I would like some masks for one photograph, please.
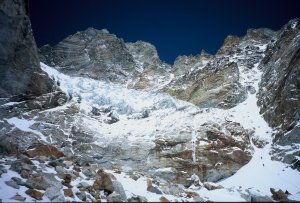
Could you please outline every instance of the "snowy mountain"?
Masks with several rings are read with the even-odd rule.
[[[160,60],[155,47],[149,43],[141,41],[129,44],[106,30],[88,29],[71,35],[53,47],[46,45],[39,49],[40,67],[37,74],[47,78],[48,90],[43,84],[34,88],[41,88],[40,94],[34,95],[30,92],[6,93],[0,97],[0,199],[5,202],[14,201],[159,201],[275,201],[300,200],[300,154],[299,112],[300,40],[300,19],[293,19],[277,32],[266,29],[249,29],[244,37],[228,36],[215,56],[203,51],[197,56],[179,56],[171,66]],[[12,1],[11,8],[16,6]],[[12,59],[4,62],[10,63]]]

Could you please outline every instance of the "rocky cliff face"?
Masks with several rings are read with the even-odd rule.
[[[83,32],[80,32],[68,37],[54,47],[45,46],[40,49],[41,55],[41,60],[47,64],[59,67],[59,71],[73,75],[89,77],[95,79],[107,80],[113,82],[125,83],[128,79],[129,75],[133,75],[138,74],[137,67],[131,54],[130,55],[122,39],[117,38],[114,34],[110,34],[107,30],[98,30],[90,28]]]
[[[53,82],[48,78],[47,74],[40,69],[40,63],[37,52],[37,48],[33,37],[29,17],[27,16],[28,12],[26,9],[28,5],[28,1],[0,1],[0,25],[1,29],[0,38],[0,97],[8,97],[21,94],[33,95],[38,96],[53,91]]]
[[[134,43],[126,43],[126,47],[128,48],[129,52],[133,57],[135,62],[139,68],[139,74],[134,78],[132,80],[128,85],[129,88],[144,90],[151,90],[155,89],[158,90],[167,82],[171,79],[172,75],[170,73],[171,66],[165,63],[160,60],[157,52],[155,47],[149,43],[147,43],[142,41],[138,41]]]
[[[43,46],[40,50],[40,60],[52,66],[57,66],[59,70],[70,75],[77,76],[83,76],[95,79],[109,81],[115,83],[122,84],[130,88],[141,89],[150,89],[157,88],[167,80],[169,80],[170,74],[167,73],[170,66],[162,62],[159,58],[155,47],[148,43],[140,41],[133,43],[126,43],[121,39],[117,38],[114,34],[110,34],[107,30],[99,30],[90,28],[86,30],[75,34],[68,37],[54,47],[50,47],[49,45]]]
[[[275,159],[284,161],[299,169],[299,160],[295,157],[299,156],[299,151],[293,146],[300,143],[300,131],[299,127],[300,111],[300,60],[300,23],[299,19],[292,20],[279,31],[276,36],[277,40],[269,44],[268,50],[265,57],[260,65],[260,67],[263,71],[262,79],[260,84],[258,104],[261,106],[261,113],[269,124],[274,128],[277,129],[277,133],[275,134],[274,141],[283,146],[289,146],[291,150],[285,149],[277,150],[277,152],[274,156]]]
[[[262,80],[260,84],[259,97],[259,103],[262,107],[261,110],[261,114],[263,114],[265,119],[269,122],[271,126],[276,128],[280,131],[278,135],[282,135],[286,132],[294,129],[297,125],[299,118],[299,98],[300,94],[299,90],[300,79],[299,81],[300,74],[299,70],[300,62],[300,24],[298,19],[291,21],[278,32],[276,37],[277,41],[270,44],[265,57],[260,66],[263,71]]]
[[[247,35],[241,38],[233,36],[230,36],[226,38],[223,45],[214,57],[204,52],[200,55],[195,57],[189,57],[185,56],[177,58],[173,66],[176,77],[165,87],[165,91],[178,98],[188,101],[197,105],[200,107],[207,107],[230,108],[243,101],[244,101],[247,96],[247,91],[253,93],[254,89],[249,79],[244,78],[246,73],[251,71],[254,66],[257,66],[264,56],[263,54],[266,46],[274,35],[273,31],[265,29],[252,29],[247,31]]]

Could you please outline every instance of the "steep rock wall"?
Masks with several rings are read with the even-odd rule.
[[[25,94],[38,96],[52,91],[53,83],[46,73],[43,72],[40,68],[40,63],[37,52],[37,48],[32,34],[31,25],[28,15],[28,1],[7,0],[5,1],[0,1],[0,76],[0,97],[9,97],[13,95]]]

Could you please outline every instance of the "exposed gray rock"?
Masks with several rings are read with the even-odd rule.
[[[114,34],[110,34],[107,30],[99,30],[91,28],[75,34],[68,37],[53,47],[45,46],[40,49],[40,53],[41,61],[51,66],[58,66],[62,72],[72,75],[90,77],[90,78],[107,80],[117,82],[124,83],[127,79],[126,77],[130,74],[135,74],[138,72],[134,69],[136,65],[131,55],[125,45],[122,39],[117,38]]]
[[[11,180],[7,181],[5,181],[5,184],[12,187],[16,189],[19,189],[20,187],[15,181]]]
[[[24,94],[39,95],[53,91],[53,83],[46,73],[41,70],[35,42],[32,34],[31,25],[28,15],[28,1],[22,0],[20,1],[1,1],[0,6],[0,25],[1,29],[0,40],[0,93],[1,97],[8,97],[13,95]]]
[[[76,186],[80,188],[80,187],[87,188],[91,186],[91,185],[86,182],[81,182]]]
[[[12,180],[18,184],[18,185],[22,186],[26,186],[26,183],[21,180],[21,179],[16,177],[12,177],[11,180]]]
[[[35,165],[31,162],[31,160],[27,158],[28,159],[22,159],[13,161],[10,167],[11,170],[15,171],[20,174],[23,170],[32,171],[37,168],[35,167],[37,166],[33,166]]]
[[[185,193],[185,188],[184,186],[179,184],[174,184],[173,182],[175,181],[166,181],[164,182],[160,182],[159,187],[160,190],[165,194],[177,196],[181,196],[181,194]]]
[[[57,175],[58,177],[63,179],[65,177],[66,171],[64,167],[60,166],[56,166],[55,169],[55,170],[57,173]]]
[[[99,169],[97,172],[97,175],[95,180],[93,184],[93,188],[96,190],[103,190],[107,191],[111,193],[115,191],[117,189],[114,186],[114,181],[117,179],[113,176],[114,175],[103,171],[103,169]],[[118,183],[117,186],[119,186]]]
[[[60,189],[63,187],[61,183],[61,182],[56,179],[54,174],[48,173],[35,173],[37,174],[33,174],[31,177],[30,176],[26,182],[26,186],[30,188],[41,190],[45,190],[50,187],[55,187],[59,189]]]
[[[119,198],[121,201],[126,202],[127,202],[127,197],[124,189],[122,184],[118,181],[113,181],[114,192],[120,195]]]
[[[258,94],[258,103],[261,107],[260,113],[262,114],[271,127],[277,129],[277,132],[274,136],[274,140],[278,145],[288,146],[294,143],[300,143],[299,129],[300,111],[300,65],[300,20],[298,18],[292,20],[279,31],[276,37],[276,41],[269,45],[266,56],[260,65],[260,67],[263,73]],[[282,159],[285,155],[283,153],[281,157]],[[277,152],[282,150],[276,149]]]
[[[162,192],[157,186],[153,185],[149,187],[147,187],[147,191],[158,194],[164,194]]]
[[[82,172],[85,176],[90,177],[90,178],[95,177],[96,174],[95,173],[90,167],[82,167]]]
[[[152,44],[146,42],[140,41],[138,41],[134,43],[126,43],[126,46],[130,54],[132,54],[133,58],[137,63],[139,65],[138,67],[138,71],[141,72],[146,69],[154,68],[155,69],[160,68],[163,66],[167,66],[167,64],[165,64],[160,60],[156,49]]]
[[[281,130],[280,134],[292,130],[296,125],[298,119],[299,121],[299,99],[300,91],[298,86],[300,70],[299,71],[300,57],[299,53],[300,45],[300,30],[299,19],[292,20],[280,30],[277,36],[277,40],[268,50],[265,57],[260,66],[264,73],[263,74],[259,92],[259,103],[261,106],[261,112],[266,120],[273,127],[282,126],[277,130]],[[294,29],[290,26],[295,23]]]
[[[247,31],[247,35],[241,38],[234,36],[229,36],[225,39],[223,44],[215,56],[212,56],[204,52],[196,56],[181,56],[176,59],[173,66],[175,77],[169,84],[164,87],[164,91],[180,99],[191,102],[201,107],[209,107],[230,108],[245,100],[247,96],[247,90],[252,94],[256,91],[247,84],[241,84],[241,73],[250,70],[258,63],[262,60],[264,51],[260,46],[269,43],[275,34],[273,31],[266,29],[251,29]]]
[[[1,177],[3,173],[7,173],[7,170],[4,168],[0,167],[0,177]]]
[[[107,122],[109,124],[115,123],[119,121],[119,117],[118,113],[114,110],[112,111],[108,114],[108,117],[110,117],[109,121],[108,119]]]
[[[177,170],[175,168],[169,167],[171,168],[167,168],[167,170],[161,169],[154,170],[150,170],[149,173],[150,174],[154,177],[159,177],[167,181],[174,181],[176,178],[177,174]]]
[[[0,123],[0,126],[5,126],[8,128],[3,128],[1,129],[5,132],[2,134],[1,132],[0,137],[1,140],[0,145],[0,152],[4,154],[15,154],[19,153],[23,151],[29,147],[31,143],[38,142],[38,136],[32,133],[28,132],[21,131],[20,129],[16,128],[13,129],[5,120],[4,123]]]
[[[124,201],[121,196],[121,195],[115,192],[112,193],[107,196],[108,203],[109,202],[127,202],[127,199]]]
[[[192,132],[183,132],[177,135],[177,137],[175,132],[170,138],[158,138],[154,140],[155,146],[154,150],[150,153],[149,159],[156,167],[164,169],[168,167],[173,167],[172,171],[168,170],[164,172],[168,176],[160,176],[160,177],[180,183],[188,187],[191,183],[188,179],[194,173],[198,176],[202,182],[207,181],[214,182],[232,175],[242,166],[247,163],[251,158],[251,154],[252,150],[249,137],[251,136],[253,132],[244,129],[239,123],[231,122],[221,124],[211,123],[204,123],[195,133],[196,138],[194,155],[196,159],[193,161],[192,140]],[[182,170],[188,173],[181,173]],[[228,133],[226,136],[224,132]],[[154,173],[158,175],[160,173]]]
[[[82,201],[86,201],[87,200],[87,196],[85,192],[83,191],[79,191],[81,192],[77,192],[75,193],[78,198]]]
[[[49,199],[50,201],[57,202],[63,202],[65,201],[65,197],[64,196],[61,192],[61,188],[57,187],[54,185],[49,187],[48,187],[45,192],[45,194]]]
[[[287,202],[288,200],[287,194],[280,189],[277,191],[273,188],[270,188],[270,190],[272,194],[272,198],[276,201],[283,202]]]
[[[127,86],[136,89],[143,89],[141,90],[160,88],[161,81],[167,81],[171,79],[170,74],[171,66],[165,63],[160,60],[156,48],[152,44],[142,41],[138,41],[134,43],[126,43],[126,46],[129,52],[132,56],[136,64],[136,69],[139,73],[134,78]]]
[[[215,183],[209,182],[205,182],[203,183],[205,188],[209,190],[221,189],[224,187]]]
[[[133,43],[126,43],[104,29],[100,30],[89,28],[87,30],[79,32],[68,37],[53,47],[46,45],[40,48],[40,57],[41,61],[51,66],[57,66],[63,72],[70,75],[82,76],[96,79],[113,81],[111,82],[124,84],[125,82],[129,82],[127,87],[138,89],[159,88],[161,81],[168,81],[171,77],[170,73],[171,66],[162,62],[159,58],[155,47],[149,43],[140,41]]]
[[[143,196],[137,195],[138,196],[133,195],[132,197],[128,199],[128,202],[148,202],[147,198]]]

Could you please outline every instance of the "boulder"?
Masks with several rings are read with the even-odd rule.
[[[109,195],[113,193],[113,194],[110,198],[114,199],[115,200],[117,199],[123,201],[127,201],[127,199],[126,194],[122,185],[119,181],[117,181],[113,174],[112,174],[105,172],[101,169],[100,168],[97,172],[96,178],[94,182],[92,187],[97,191],[98,190],[103,190]]]
[[[132,197],[128,199],[128,202],[148,202],[147,198],[143,196],[137,195],[133,195]]]
[[[11,129],[8,126],[7,132],[4,132],[0,134],[0,140],[1,138],[0,147],[0,152],[4,154],[11,154],[9,155],[18,154],[23,152],[32,144],[30,143],[38,142],[38,136],[32,133],[28,132],[21,131],[21,130],[17,128]],[[6,126],[0,126],[4,128],[2,128],[3,130]],[[9,125],[6,121],[5,124]]]
[[[209,182],[205,182],[203,183],[205,188],[209,190],[221,189],[224,187],[220,185],[215,183]]]
[[[119,199],[124,202],[127,202],[127,197],[124,189],[122,184],[118,181],[113,181],[114,192],[117,194],[119,194]]]
[[[18,185],[22,186],[26,186],[26,183],[21,180],[20,178],[16,177],[12,177],[11,180],[12,180],[18,184]]]
[[[22,159],[20,159],[13,161],[10,167],[11,170],[15,171],[20,174],[21,174],[21,172],[25,170],[30,171],[32,171],[37,168],[36,167],[30,159],[26,158]]]
[[[87,200],[87,196],[85,192],[83,191],[79,191],[81,192],[77,192],[75,193],[78,198],[82,201],[86,201]]]
[[[48,173],[36,173],[31,176],[30,176],[26,182],[26,186],[33,189],[44,190],[45,190],[50,187],[52,187],[52,186],[57,188],[60,189],[63,187],[61,183],[56,179],[54,174]]]
[[[96,190],[104,190],[108,192],[108,193],[112,193],[115,189],[113,183],[116,179],[113,175],[114,174],[107,173],[105,172],[101,169],[100,168],[97,172],[96,178],[93,184],[93,188]]]
[[[67,173],[62,176],[63,179],[62,184],[68,187],[71,187],[70,182],[71,184],[72,178],[72,174]]]
[[[16,189],[20,189],[20,187],[15,181],[11,180],[7,181],[5,181],[5,184],[11,187]]]
[[[42,198],[44,194],[44,193],[38,191],[33,189],[29,189],[25,191],[25,193],[33,198],[35,198],[37,200],[41,200],[44,198]]]
[[[270,188],[270,190],[272,194],[272,198],[276,201],[283,202],[287,202],[288,200],[287,194],[280,189],[276,191],[274,188]]]
[[[121,196],[121,195],[115,192],[112,193],[107,196],[108,203],[109,202],[127,202],[127,200],[124,201]]]
[[[189,191],[184,192],[186,193],[186,197],[188,198],[192,198],[195,199],[193,198],[200,195],[196,192],[190,191]]]
[[[64,196],[61,192],[61,187],[56,187],[56,185],[51,185],[53,186],[48,187],[45,192],[45,194],[49,199],[52,202],[63,202],[65,201],[65,197]]]
[[[63,190],[64,191],[64,195],[68,197],[74,197],[74,194],[71,188],[68,188]]]
[[[1,178],[2,174],[7,173],[7,169],[1,167],[3,166],[1,164],[0,171],[0,176]]]
[[[30,146],[24,153],[26,155],[31,158],[39,156],[52,156],[57,158],[65,156],[62,152],[60,152],[57,148],[52,145],[43,144],[39,143],[40,144],[35,144]]]
[[[163,194],[162,191],[157,187],[159,186],[153,185],[149,187],[147,187],[147,191],[157,194]]]
[[[159,198],[160,202],[170,202],[166,197],[162,196]]]
[[[57,171],[57,176],[60,178],[64,179],[65,178],[65,174],[67,173],[64,167],[60,166],[56,166],[55,169],[56,173]]]

